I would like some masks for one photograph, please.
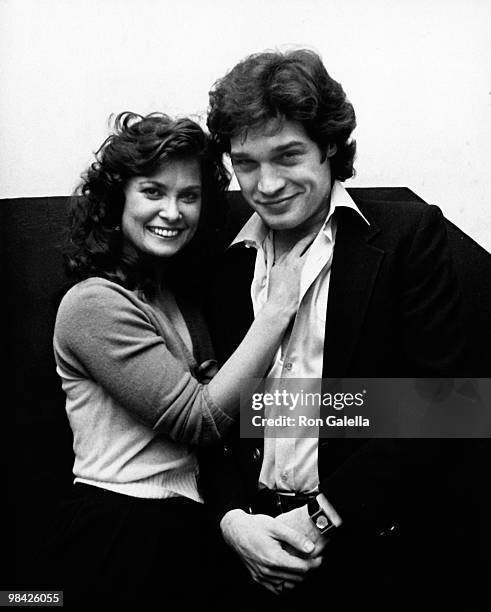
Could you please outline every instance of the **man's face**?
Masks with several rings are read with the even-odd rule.
[[[335,148],[330,149],[321,164],[322,153],[318,145],[310,139],[302,125],[298,122],[285,120],[280,131],[274,130],[275,124],[273,119],[264,128],[249,130],[245,141],[240,135],[231,139],[231,159],[236,176],[245,199],[272,230],[295,230],[304,235],[319,228],[327,215],[331,188],[330,158],[335,152]]]

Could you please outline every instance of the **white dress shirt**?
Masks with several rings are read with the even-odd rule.
[[[317,379],[309,385],[309,392],[320,392],[320,381],[322,377],[326,314],[332,260],[337,228],[335,212],[338,207],[347,207],[354,210],[369,224],[340,182],[335,181],[331,190],[330,205],[325,222],[310,247],[301,275],[299,307],[291,329],[290,337],[286,334],[267,375],[267,379]],[[266,436],[264,442],[264,455],[259,482],[260,486],[280,491],[310,493],[318,491],[319,478],[318,471],[318,437],[277,438]],[[244,242],[247,246],[257,248],[257,254],[254,275],[251,287],[251,296],[255,315],[267,300],[270,273],[274,260],[274,245],[272,232],[255,212],[236,237],[232,244]],[[266,409],[264,417],[274,416],[275,407]],[[309,416],[317,416],[310,411]]]

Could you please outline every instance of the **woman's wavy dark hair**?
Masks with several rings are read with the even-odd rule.
[[[221,151],[230,153],[230,138],[240,135],[246,138],[248,129],[262,127],[271,119],[278,119],[278,130],[285,119],[300,122],[311,139],[319,145],[321,151],[326,151],[329,145],[336,144],[337,152],[330,160],[333,177],[342,181],[354,175],[353,162],[357,143],[348,139],[356,126],[356,120],[353,107],[347,99],[342,86],[329,76],[319,56],[311,50],[302,49],[288,52],[268,52],[251,55],[237,65],[221,79],[216,82],[210,92],[210,104],[208,118],[208,129]]]
[[[69,236],[65,252],[65,265],[71,277],[77,281],[96,276],[104,277],[131,289],[140,288],[149,298],[156,291],[155,280],[150,272],[150,257],[136,251],[129,253],[123,250],[123,239],[120,229],[125,200],[125,188],[131,178],[138,176],[150,176],[171,160],[196,159],[200,162],[202,182],[202,206],[199,224],[195,235],[188,245],[165,265],[166,279],[183,290],[199,287],[207,257],[212,251],[216,232],[222,223],[225,212],[225,191],[229,183],[229,176],[222,162],[222,153],[197,123],[187,118],[173,119],[164,114],[154,113],[144,116],[130,112],[123,112],[115,118],[113,132],[95,154],[96,160],[82,176],[82,181],[72,198],[69,215]]]

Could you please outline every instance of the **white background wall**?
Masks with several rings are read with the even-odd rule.
[[[171,114],[206,116],[207,93],[212,83],[246,54],[276,47],[307,46],[320,52],[331,75],[342,83],[357,112],[358,176],[348,184],[355,186],[408,186],[428,201],[440,205],[446,215],[481,244],[491,251],[491,210],[489,206],[491,135],[489,130],[491,1],[483,0],[0,0],[0,197],[63,195],[72,191],[93,152],[107,135],[109,114],[128,109],[143,113],[161,109]]]

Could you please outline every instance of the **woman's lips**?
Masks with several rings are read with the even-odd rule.
[[[175,238],[182,232],[184,228],[166,228],[154,226],[147,226],[147,228],[152,234],[161,238],[171,239]]]

